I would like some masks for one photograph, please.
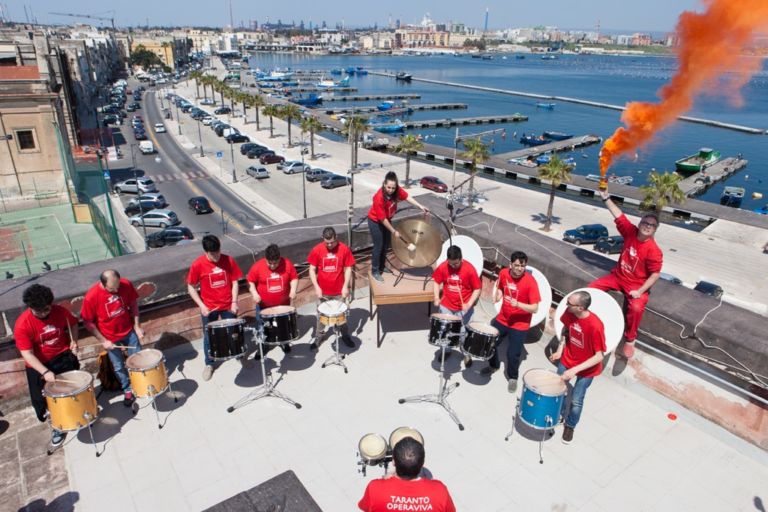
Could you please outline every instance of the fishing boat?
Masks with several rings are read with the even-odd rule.
[[[404,72],[400,72],[396,74],[395,79],[398,81],[410,82],[412,79],[412,75],[408,73]]]
[[[703,171],[720,160],[721,154],[713,149],[704,147],[706,148],[701,148],[697,154],[688,156],[684,158],[675,161],[676,169],[679,173],[688,175]]]
[[[510,163],[530,168],[534,168],[538,165],[533,161],[525,158],[521,158],[520,157],[516,158],[512,158],[507,161]]]
[[[555,131],[544,131],[542,135],[545,138],[551,140],[560,141],[569,139],[573,137],[573,135]]]
[[[527,146],[537,146],[545,144],[550,142],[550,141],[541,136],[533,135],[529,135],[523,134],[520,139],[520,143]]]
[[[720,204],[723,205],[738,208],[740,207],[746,191],[743,187],[726,186],[720,198]]]
[[[331,80],[326,79],[322,79],[315,84],[317,88],[322,89],[330,89],[340,87],[348,87],[349,83],[351,77],[348,75],[341,80],[337,82],[331,79]]]
[[[552,110],[554,109],[556,104],[554,103],[537,102],[536,105],[537,108]]]
[[[297,104],[302,106],[313,107],[319,105],[321,105],[323,101],[322,97],[316,94],[312,93],[306,97],[302,97],[294,98],[290,100]]]
[[[551,155],[547,154],[543,154],[545,155],[541,155],[534,160],[537,165],[545,165],[549,163],[551,159]],[[572,167],[574,167],[577,165],[575,159],[572,157],[569,157],[562,159],[563,163]]]
[[[616,184],[628,185],[633,182],[633,176],[620,176],[613,174],[607,177],[608,182]],[[601,182],[601,176],[597,174],[589,174],[585,176],[585,180],[596,182]]]
[[[373,130],[383,133],[396,133],[404,131],[405,127],[405,123],[398,119],[390,122],[374,122],[372,121],[368,123],[368,127]]]
[[[387,111],[391,109],[395,106],[395,102],[393,101],[384,101],[377,105],[377,110],[380,111]]]

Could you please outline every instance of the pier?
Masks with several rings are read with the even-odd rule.
[[[396,94],[392,95],[386,94],[388,95],[360,95],[338,96],[331,96],[327,97],[323,95],[323,102],[347,101],[351,102],[360,101],[387,100],[401,100],[420,99],[422,95],[416,94]]]
[[[683,179],[679,184],[680,188],[687,197],[694,197],[700,195],[717,183],[724,180],[747,166],[748,161],[742,158],[736,157],[731,157],[723,159],[708,167],[702,172],[696,173]]]
[[[389,110],[381,111],[375,106],[367,106],[345,107],[322,109],[326,114],[330,115],[342,113],[374,113],[389,114],[394,112],[398,112],[409,109],[415,111],[440,110],[465,109],[468,108],[467,104],[459,103],[444,103],[440,104],[409,104],[401,106],[395,106]]]
[[[354,87],[342,87],[320,88],[316,87],[296,86],[292,86],[280,88],[285,92],[312,92],[316,93],[337,92],[356,92],[359,90]]]
[[[547,153],[570,151],[602,142],[601,137],[594,135],[586,135],[575,137],[560,141],[553,141],[549,143],[537,146],[529,147],[523,149],[497,155],[496,158],[502,158],[508,161],[512,159],[523,159],[534,158]]]
[[[518,113],[506,115],[459,118],[448,118],[432,120],[410,120],[404,122],[406,129],[430,128],[435,127],[447,127],[468,125],[491,124],[528,121],[528,117]]]

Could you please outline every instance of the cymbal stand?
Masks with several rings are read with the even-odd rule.
[[[448,379],[445,375],[445,356],[449,341],[445,336],[448,327],[443,326],[440,331],[439,338],[435,341],[441,346],[441,358],[439,376],[439,384],[438,393],[413,396],[399,399],[398,403],[402,404],[407,402],[422,403],[434,403],[439,405],[444,408],[451,418],[457,425],[460,431],[464,431],[464,426],[450,405],[447,400],[449,394],[455,390],[460,384],[459,381],[448,386]]]
[[[339,325],[337,324],[333,326],[335,342],[334,352],[332,356],[322,363],[321,367],[324,368],[331,365],[336,365],[340,366],[344,369],[344,373],[348,373],[348,369],[344,361],[346,355],[340,353],[340,344]]]
[[[226,409],[230,413],[236,409],[262,398],[271,396],[282,400],[294,406],[298,409],[302,408],[301,404],[293,400],[287,396],[275,390],[276,384],[272,379],[271,373],[266,372],[263,347],[265,343],[263,325],[257,329],[250,327],[246,327],[245,329],[255,333],[259,349],[262,378],[263,385],[261,390],[251,392]]]

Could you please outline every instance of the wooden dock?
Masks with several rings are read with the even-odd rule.
[[[466,109],[469,105],[461,103],[444,103],[440,104],[408,104],[402,107],[395,106],[390,110],[380,112],[376,106],[363,106],[345,107],[322,109],[328,115],[343,113],[380,113],[385,115],[394,111],[401,111],[405,109],[410,109],[416,111],[439,110]]]
[[[547,153],[570,151],[602,142],[601,137],[594,135],[585,135],[583,136],[575,137],[560,141],[554,141],[539,146],[527,147],[523,149],[497,155],[498,158],[502,158],[508,161],[514,159],[520,159],[525,160],[529,158],[534,158]]]
[[[717,183],[724,180],[747,166],[748,161],[739,157],[727,157],[706,168],[704,172],[699,172],[685,178],[679,183],[679,187],[687,197],[693,197],[698,196]]]
[[[405,121],[405,128],[410,129],[461,126],[468,125],[491,124],[496,124],[527,121],[528,117],[518,113],[506,115],[489,116],[462,118],[448,118],[432,120],[413,120]]]
[[[393,95],[360,95],[338,96],[327,96],[323,95],[323,101],[326,102],[347,101],[351,102],[360,101],[389,100],[420,99],[422,95],[416,94],[397,94]],[[337,91],[338,89],[333,90]]]

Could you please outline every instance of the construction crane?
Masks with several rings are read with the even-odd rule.
[[[84,18],[95,19],[105,21],[110,21],[112,26],[113,31],[115,27],[114,17],[106,17],[93,15],[81,14],[64,13],[56,12],[48,12],[52,15],[65,16],[79,18]],[[114,12],[113,10],[108,12]]]

